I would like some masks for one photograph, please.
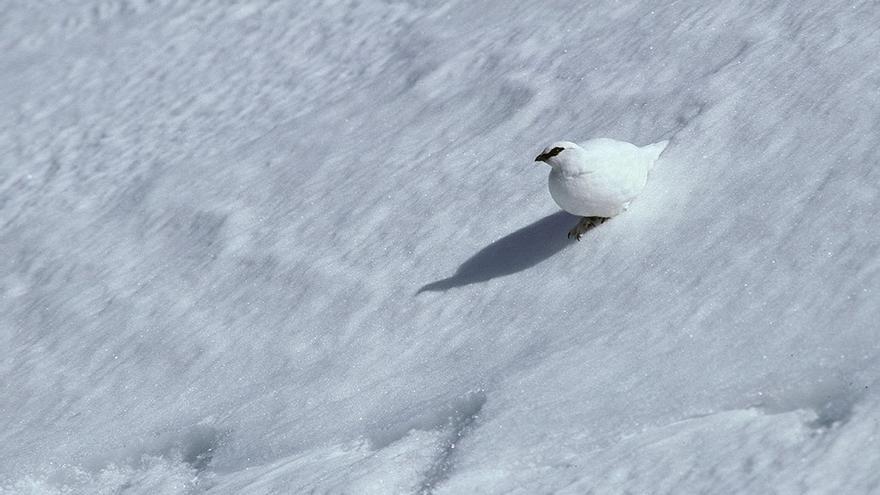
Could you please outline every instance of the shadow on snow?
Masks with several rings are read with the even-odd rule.
[[[443,291],[485,281],[523,271],[549,258],[571,244],[566,234],[578,218],[563,211],[559,211],[514,232],[486,246],[462,264],[453,276],[427,284],[419,289],[418,293],[429,291]]]

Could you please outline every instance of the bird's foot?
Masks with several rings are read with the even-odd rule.
[[[607,220],[607,217],[602,217],[593,216],[589,217],[583,217],[576,226],[567,233],[570,240],[573,236],[578,242],[586,232],[603,223]]]

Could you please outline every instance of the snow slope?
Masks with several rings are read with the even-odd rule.
[[[102,0],[34,2],[10,0],[0,12],[0,494],[89,493],[880,493],[880,234],[880,66],[876,65],[880,11],[873,2],[820,1],[735,3],[603,1],[246,1]],[[672,139],[642,195],[628,211],[572,244],[564,236],[577,219],[557,210],[546,189],[546,170],[531,160],[550,141],[600,136],[644,143]]]

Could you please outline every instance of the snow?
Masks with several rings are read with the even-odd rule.
[[[870,2],[718,3],[589,2],[253,1],[97,0],[37,3],[13,0],[0,7],[0,444],[0,494],[141,493],[875,493],[880,491],[880,340],[880,237],[876,233],[880,212],[880,68],[875,63],[880,13]],[[531,162],[544,144],[562,136],[579,141],[600,135],[638,143],[672,140],[632,208],[573,243],[564,238],[577,219],[558,210],[546,190],[546,169]]]

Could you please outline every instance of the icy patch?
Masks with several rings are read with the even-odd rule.
[[[375,449],[381,450],[399,442],[410,442],[413,437],[421,437],[426,431],[438,437],[429,449],[431,458],[427,468],[418,484],[417,492],[423,494],[432,493],[434,489],[448,478],[453,468],[457,446],[477,419],[486,401],[485,391],[477,390],[466,394],[436,409],[412,417],[408,420],[376,432],[369,436],[370,445]]]
[[[164,432],[135,446],[127,448],[102,456],[95,457],[82,465],[77,466],[65,465],[54,471],[48,471],[42,476],[28,476],[0,487],[0,494],[118,494],[173,494],[192,493],[210,486],[211,474],[206,472],[218,448],[228,433],[208,425],[197,425],[180,431]]]
[[[212,474],[210,493],[237,493],[260,494],[309,492],[316,486],[321,486],[321,493],[430,493],[447,480],[455,465],[460,442],[468,435],[486,401],[486,393],[479,389],[438,405],[421,405],[413,410],[421,412],[404,411],[397,417],[408,418],[395,421],[382,416],[361,439],[340,444],[310,448],[262,465],[254,465],[235,471]]]
[[[228,437],[229,432],[204,424],[199,424],[181,430],[158,433],[151,438],[146,439],[135,446],[121,449],[107,456],[94,458],[87,464],[91,466],[122,463],[135,464],[145,457],[152,457],[178,460],[198,473],[207,469],[221,444]]]
[[[433,410],[414,415],[409,419],[387,427],[381,428],[367,435],[372,448],[378,450],[382,449],[404,437],[413,430],[424,430],[422,431],[449,429],[460,432],[476,418],[486,401],[485,391],[477,390],[463,395]]]
[[[205,486],[196,469],[179,455],[168,457],[145,455],[134,465],[120,464],[109,464],[97,471],[90,471],[76,466],[65,466],[50,475],[38,476],[30,476],[0,487],[0,495],[106,495],[123,493],[148,495],[179,494],[192,493]]]
[[[760,393],[765,400],[756,404],[757,408],[769,414],[776,414],[801,410],[807,411],[815,417],[806,425],[820,430],[842,425],[850,419],[854,408],[862,399],[869,389],[869,385],[861,383],[854,379],[848,379],[840,377],[832,377],[825,379],[816,379],[812,383],[802,384],[794,384],[782,390],[768,393]]]

